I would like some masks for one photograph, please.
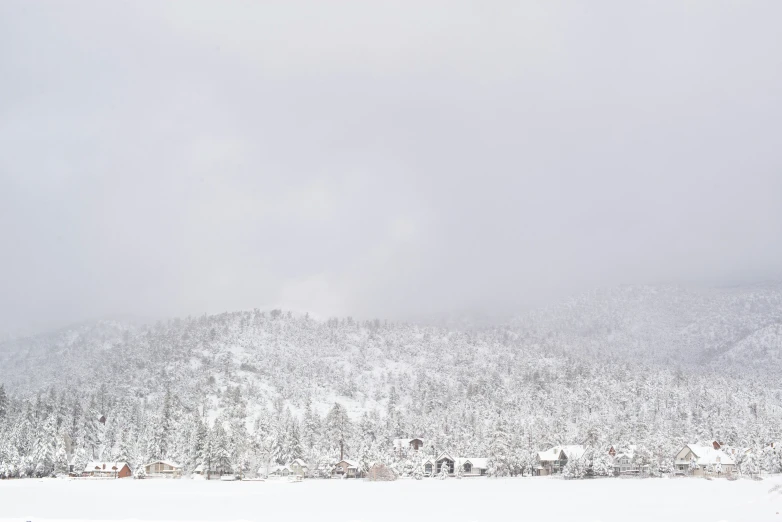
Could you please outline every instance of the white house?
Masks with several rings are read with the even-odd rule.
[[[288,466],[290,470],[291,474],[302,477],[306,476],[308,472],[308,467],[306,463],[301,459],[296,459],[291,462]]]
[[[636,462],[636,450],[637,446],[631,445],[615,454],[613,461],[614,467],[614,473],[617,475],[636,475],[649,472],[649,465],[647,464],[642,465]]]
[[[437,458],[427,458],[421,464],[424,475],[439,475],[444,467],[449,475],[455,475],[457,469],[461,469],[462,476],[486,476],[488,468],[488,459],[476,457],[453,457],[446,452],[440,454]]]
[[[581,445],[566,445],[562,446],[556,446],[546,451],[539,452],[537,456],[537,465],[535,469],[536,474],[542,476],[561,473],[568,460],[573,459],[580,459],[583,455],[586,449]]]
[[[715,449],[713,445],[704,446],[706,445],[688,444],[675,456],[674,463],[677,471],[686,474],[691,474],[695,476],[712,475],[728,475],[734,472],[735,468],[735,463],[731,456],[727,454],[721,449]]]

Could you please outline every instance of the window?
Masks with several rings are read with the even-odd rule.
[[[464,472],[469,473],[473,472],[472,471],[472,465],[468,462],[469,463],[465,463],[463,467]]]

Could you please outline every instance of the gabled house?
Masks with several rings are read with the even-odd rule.
[[[434,458],[427,458],[421,464],[424,476],[432,476],[435,468]]]
[[[614,475],[637,475],[649,473],[649,464],[642,465],[637,463],[636,458],[636,450],[637,446],[631,445],[621,451],[614,456]]]
[[[715,475],[727,475],[732,474],[735,469],[735,462],[732,457],[720,449],[715,449],[713,444],[708,445],[688,444],[677,453],[674,460],[674,464],[677,472],[684,474],[690,474],[694,476]]]
[[[258,476],[279,477],[286,477],[292,474],[290,467],[287,465],[272,465],[267,468],[266,466],[262,466],[258,471]]]
[[[308,467],[306,463],[301,459],[296,459],[290,463],[289,467],[291,474],[302,477],[306,476],[308,472]]]
[[[151,478],[180,478],[182,471],[182,467],[178,463],[166,460],[158,460],[144,465],[146,477]]]
[[[462,476],[486,476],[488,469],[488,459],[476,457],[453,457],[449,454],[445,452],[436,458],[427,458],[421,464],[424,475],[429,476],[439,475],[444,467],[449,475],[455,475],[457,470],[461,470]]]
[[[122,478],[131,477],[132,473],[129,465],[125,462],[100,462],[94,461],[88,463],[82,473],[82,477],[111,478]]]
[[[455,474],[456,459],[454,458],[446,452],[444,452],[434,460],[435,466],[435,474],[440,474],[444,466],[447,470],[448,474]]]
[[[562,473],[562,470],[570,459],[578,459],[582,457],[585,451],[584,447],[580,445],[566,445],[564,446],[556,446],[546,451],[539,452],[537,456],[537,465],[535,469],[535,474],[542,476]]]
[[[359,464],[354,461],[343,459],[336,464],[332,473],[340,477],[349,478],[360,478],[364,475]]]

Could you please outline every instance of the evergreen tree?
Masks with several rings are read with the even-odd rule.
[[[8,406],[8,399],[7,395],[5,391],[4,384],[0,384],[0,423],[2,423],[7,414]]]

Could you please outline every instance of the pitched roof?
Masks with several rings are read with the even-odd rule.
[[[347,463],[349,468],[356,468],[356,470],[359,466],[360,465],[356,462],[351,460],[345,459],[344,459],[337,463],[337,465],[338,465],[343,462]]]
[[[457,460],[456,459],[452,457],[449,453],[445,452],[443,452],[434,460],[438,461],[444,459],[442,458],[446,458],[450,460],[455,462]]]
[[[91,472],[95,471],[104,472],[120,471],[123,467],[127,465],[130,470],[130,466],[125,462],[108,462],[92,461],[87,463],[85,467],[84,472]]]
[[[559,460],[562,453],[569,459],[578,459],[582,457],[586,449],[581,445],[564,445],[562,446],[556,446],[548,450],[538,453],[539,460],[544,461],[550,461]]]
[[[722,450],[716,450],[711,446],[692,444],[686,445],[695,457],[696,464],[701,465],[717,465],[715,464],[731,465],[735,464],[734,460]]]
[[[457,466],[461,467],[468,462],[472,465],[473,468],[482,469],[488,469],[488,458],[462,457],[457,460]]]
[[[143,465],[146,467],[157,463],[161,463],[169,466],[176,469],[181,468],[181,465],[173,461],[165,460],[156,460],[151,462]]]

